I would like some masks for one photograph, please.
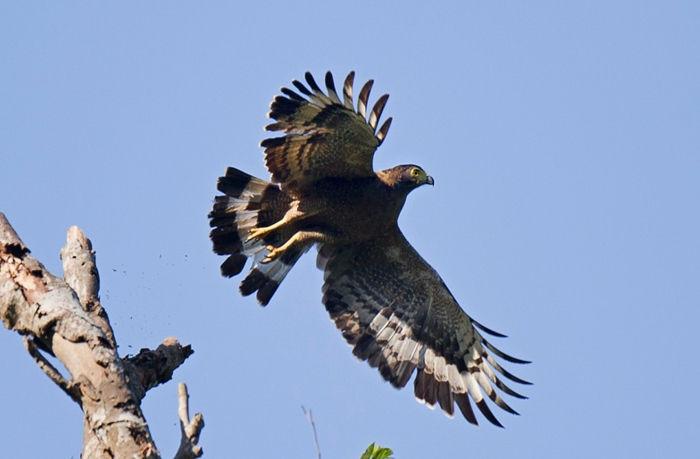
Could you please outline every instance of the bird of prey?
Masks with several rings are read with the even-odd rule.
[[[323,304],[355,355],[373,366],[397,389],[405,386],[415,371],[414,392],[417,399],[433,408],[437,403],[448,416],[453,417],[455,403],[469,423],[478,424],[470,400],[492,424],[502,427],[486,403],[485,396],[505,411],[517,414],[496,391],[518,398],[525,398],[504,384],[502,377],[521,384],[530,384],[506,371],[493,357],[514,363],[529,363],[501,352],[480,333],[504,337],[476,322],[463,311],[437,272],[417,253],[398,228],[397,220],[409,192],[435,180],[417,165],[402,165],[374,172],[373,155],[385,138],[391,123],[391,117],[376,129],[389,95],[381,96],[368,112],[368,101],[373,79],[361,88],[356,107],[353,98],[354,71],[349,74],[339,95],[330,72],[326,73],[324,93],[308,71],[305,76],[308,87],[296,79],[292,82],[297,91],[283,87],[270,106],[268,131],[281,131],[284,135],[263,140],[265,163],[271,175],[271,183],[230,167],[216,185],[223,195],[217,196],[209,217],[214,252],[228,256],[221,266],[222,276],[231,277],[241,273],[248,258],[252,258],[252,266],[240,285],[242,295],[256,294],[259,303],[266,306],[295,262],[315,244],[318,249],[317,266],[324,271]]]

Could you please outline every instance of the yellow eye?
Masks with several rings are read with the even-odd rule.
[[[411,171],[411,176],[414,177],[418,177],[420,174],[420,169],[418,168],[413,168]]]

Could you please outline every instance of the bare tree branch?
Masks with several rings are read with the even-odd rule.
[[[194,352],[189,345],[182,346],[174,337],[168,337],[156,350],[142,349],[137,355],[124,358],[125,367],[130,376],[129,381],[133,392],[137,397],[139,401],[143,398],[148,390],[172,379],[173,372],[178,367]]]
[[[60,257],[63,262],[64,279],[77,295],[84,309],[110,340],[115,349],[116,345],[113,331],[106,312],[100,304],[98,295],[100,285],[99,274],[96,264],[95,252],[92,248],[91,242],[77,226],[73,226],[68,229],[66,245],[60,250]]]
[[[183,383],[178,384],[178,399],[179,403],[178,414],[180,422],[182,436],[180,446],[175,456],[175,459],[194,459],[201,456],[204,452],[198,444],[200,432],[204,426],[204,422],[201,413],[197,413],[191,421],[189,417],[189,408],[187,386]]]
[[[182,346],[173,338],[168,338],[154,352],[144,348],[137,356],[124,360],[119,357],[115,338],[107,315],[99,302],[99,276],[91,243],[78,227],[69,228],[66,246],[61,251],[66,282],[47,271],[30,253],[4,216],[0,212],[0,317],[5,327],[24,335],[26,348],[40,367],[55,383],[80,405],[84,413],[83,459],[112,458],[160,458],[140,408],[140,403],[147,390],[170,379],[174,370],[193,352],[189,346]],[[71,379],[67,379],[41,354],[40,349],[56,356],[70,373]],[[200,418],[201,425],[196,432],[197,439],[203,423]]]

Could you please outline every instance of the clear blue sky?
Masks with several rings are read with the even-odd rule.
[[[700,285],[700,5],[697,1],[479,2],[431,2],[429,8],[398,2],[218,2],[5,2],[0,7],[0,207],[33,253],[55,273],[60,273],[59,252],[69,225],[79,225],[95,243],[102,280],[102,296],[124,354],[156,346],[171,334],[197,351],[176,374],[174,382],[148,393],[143,408],[163,457],[172,457],[178,443],[176,381],[188,383],[193,411],[203,411],[207,423],[201,439],[207,457],[315,458],[312,434],[300,406],[312,409],[324,458],[356,458],[371,441],[392,447],[399,458],[456,457],[584,458],[597,457],[689,457],[698,452]],[[510,337],[496,342],[507,353],[534,361],[530,366],[507,368],[536,384],[523,390],[531,399],[512,403],[521,416],[500,415],[505,431],[486,424],[476,428],[415,403],[411,390],[395,391],[368,364],[356,360],[320,304],[322,276],[309,253],[291,273],[267,309],[238,294],[238,281],[219,278],[219,259],[210,251],[207,217],[218,177],[229,164],[266,178],[260,147],[268,105],[280,87],[309,70],[320,76],[330,68],[339,80],[355,69],[358,83],[374,77],[376,95],[391,93],[385,116],[394,116],[391,132],[374,159],[378,168],[415,162],[435,177],[435,188],[421,188],[411,195],[399,223],[407,237],[442,276],[465,310],[480,322]],[[79,457],[83,419],[77,406],[47,380],[24,351],[19,336],[0,329],[0,449],[5,457]]]

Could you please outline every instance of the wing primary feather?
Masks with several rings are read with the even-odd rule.
[[[437,403],[437,388],[438,390],[437,382],[432,375],[425,375],[425,388],[424,397],[427,405],[434,408]]]
[[[280,90],[281,92],[291,99],[300,102],[307,102],[306,99],[305,99],[292,90],[285,87],[282,87]]]
[[[320,88],[315,81],[311,72],[307,71],[305,74],[305,78],[307,83],[311,89],[315,92],[321,92]]]
[[[417,400],[425,402],[430,407],[434,407],[437,401],[437,397],[435,381],[433,376],[426,373],[423,368],[419,370],[414,381],[414,394]]]
[[[308,84],[311,88],[313,92],[312,99],[318,104],[322,106],[332,105],[333,101],[327,96],[326,96],[316,82],[312,74],[308,70],[305,74],[305,78]]]
[[[484,326],[475,320],[471,319],[472,324],[486,333],[496,337],[503,338],[507,338],[507,335],[502,334],[495,331],[489,328]]]
[[[353,96],[353,87],[355,72],[351,71],[346,78],[343,88],[344,106],[350,110],[354,111]]]
[[[482,363],[478,366],[485,375],[501,390],[507,394],[522,399],[527,399],[527,397],[523,396],[511,389],[502,381],[499,378],[491,369],[491,367]],[[492,367],[505,376],[521,384],[530,384],[525,381],[512,375],[501,367],[491,356],[482,351],[483,355]]]
[[[494,368],[504,376],[512,381],[525,385],[532,385],[532,383],[517,377],[512,374],[503,368],[489,355],[487,355],[487,359],[489,363]],[[525,398],[527,397],[519,396]]]
[[[279,120],[281,116],[282,117],[287,116],[294,114],[305,101],[302,98],[302,101],[298,101],[294,99],[288,98],[281,96],[276,96],[272,103],[270,105],[271,110],[268,114],[268,118]]]
[[[504,353],[496,348],[488,342],[482,338],[483,345],[490,350],[495,354],[503,359],[512,363],[523,364],[528,364],[532,362],[516,358]]]
[[[478,422],[475,415],[473,410],[471,404],[469,397],[467,393],[461,393],[459,394],[455,394],[455,401],[463,415],[468,422],[474,425],[478,426]]]
[[[342,105],[342,103],[339,98],[336,90],[334,81],[332,73],[328,71],[325,76],[325,83],[327,88],[328,94],[330,98],[334,103]]]
[[[260,143],[260,147],[266,148],[271,147],[271,148],[283,146],[285,142],[285,137],[273,137],[271,138],[263,139]]]
[[[483,398],[479,401],[475,403],[483,415],[495,426],[503,428],[503,426],[497,419],[488,406],[485,399]]]
[[[454,417],[454,397],[448,381],[437,382],[437,394],[438,402],[440,406],[446,414],[450,417]]]
[[[383,124],[376,135],[376,137],[378,141],[378,146],[382,144],[384,140],[385,139],[391,125],[392,119],[390,116]]]
[[[370,114],[368,122],[373,131],[376,131],[376,127],[385,106],[387,102],[389,95],[385,94],[378,99],[373,108]]]
[[[372,86],[373,86],[374,80],[370,79],[365,84],[361,90],[358,99],[358,107],[357,112],[361,117],[366,119],[366,111],[367,103]]]
[[[512,414],[519,415],[516,411],[511,408],[498,394],[493,388],[490,383],[490,381],[484,373],[479,373],[476,378],[478,383],[490,399],[498,406],[504,410]]]
[[[497,379],[494,383],[497,387],[505,393],[512,396],[516,398],[525,400],[529,398],[518,393],[511,389],[506,385],[499,379]]]
[[[492,391],[489,395],[489,397],[494,403],[505,411],[511,414],[519,416],[520,414],[509,406],[496,392],[492,390]]]
[[[310,97],[312,94],[306,86],[302,83],[295,79],[291,83],[303,94]]]

